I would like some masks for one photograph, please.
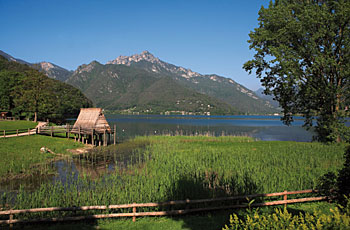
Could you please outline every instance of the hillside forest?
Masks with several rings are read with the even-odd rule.
[[[27,65],[16,62],[9,61],[0,55],[0,111],[9,112],[10,116],[23,119],[40,120],[48,120],[60,123],[64,121],[64,119],[77,116],[81,108],[92,106],[92,102],[77,89],[67,84],[48,77],[44,74],[38,71],[33,69]]]

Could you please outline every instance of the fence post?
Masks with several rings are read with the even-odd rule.
[[[16,136],[18,136],[19,132],[18,128],[16,131]]]
[[[132,219],[134,223],[136,220],[136,215],[135,217],[136,211],[136,206],[133,206],[133,219]],[[133,203],[133,205],[136,205],[136,203]]]
[[[6,136],[6,130],[4,130],[3,133],[4,139]]]
[[[30,134],[30,129],[28,127],[28,137]]]
[[[11,230],[13,227],[13,222],[12,224],[13,219],[13,215],[10,209],[9,220],[9,222],[10,226],[9,226]]]
[[[287,201],[287,193],[286,195],[287,191],[288,190],[283,191],[285,192],[284,199],[284,201]],[[284,206],[285,210],[287,207],[287,203],[285,203]]]
[[[51,126],[51,137],[53,137],[53,126]]]
[[[113,134],[114,141],[114,145],[116,145],[116,132],[117,134],[116,129],[116,125],[114,125],[114,136]]]
[[[189,203],[190,201],[187,197],[186,202],[185,209],[188,210],[189,208]]]

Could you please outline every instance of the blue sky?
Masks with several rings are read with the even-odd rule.
[[[238,1],[232,0],[170,1],[164,0],[160,1],[150,0],[145,1],[94,0],[0,0],[0,26],[1,30],[0,41],[0,49],[13,56],[29,62],[48,61],[73,71],[81,64],[87,64],[94,60],[104,63],[121,55],[127,56],[147,50],[164,61],[191,69],[202,74],[209,74],[213,73],[231,78],[249,88],[255,90],[261,86],[258,79],[242,70],[242,64],[252,58],[254,52],[249,50],[248,35],[251,30],[258,26],[258,12],[262,5],[267,6],[269,0],[252,0]]]

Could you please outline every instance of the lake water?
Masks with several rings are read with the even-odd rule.
[[[312,141],[313,131],[308,131],[302,127],[303,121],[301,117],[296,117],[291,127],[287,126],[282,123],[279,116],[247,116],[243,115],[237,116],[217,116],[163,115],[105,115],[111,127],[115,124],[117,127],[117,136],[120,141],[138,135],[206,135],[219,136],[223,135],[250,136],[265,141],[290,141],[307,142]]]

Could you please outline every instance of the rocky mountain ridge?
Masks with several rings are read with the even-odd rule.
[[[108,64],[104,65],[93,60],[89,65],[80,65],[73,74],[66,82],[80,89],[86,95],[93,100],[96,105],[103,108],[107,111],[111,112],[135,114],[143,113],[154,114],[171,114],[169,113],[181,114],[206,115],[239,113],[231,106],[212,97],[194,91],[177,83],[168,76],[161,75],[153,72],[148,72],[142,69],[120,64]]]
[[[197,77],[202,76],[202,75],[189,69],[188,69],[170,64],[160,60],[160,59],[156,57],[148,51],[144,51],[140,54],[136,54],[129,56],[120,56],[112,61],[108,61],[107,64],[120,64],[130,66],[134,63],[145,61],[153,64],[150,70],[151,71],[156,73],[160,73],[164,72],[164,70],[174,74],[178,74],[185,78]]]
[[[185,68],[164,62],[147,51],[144,51],[140,54],[136,54],[129,56],[121,56],[111,61],[107,62],[108,64],[125,65],[146,70],[147,72],[151,72],[166,76],[169,76],[179,84],[203,94],[219,99],[233,106],[238,110],[248,114],[271,113],[275,113],[279,111],[268,101],[259,97],[252,91],[236,82],[230,78],[219,76],[215,74],[204,75]]]
[[[49,77],[53,79],[59,80],[63,82],[65,81],[71,76],[72,72],[52,63],[43,61],[44,62],[34,63],[30,63],[17,58],[15,58],[8,54],[0,50],[0,55],[6,58],[7,60],[16,62],[18,63],[27,65],[42,72],[43,72]]]

